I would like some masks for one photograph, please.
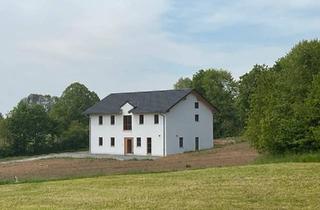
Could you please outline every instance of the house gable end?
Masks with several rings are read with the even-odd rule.
[[[193,94],[197,99],[198,100],[200,101],[205,105],[213,112],[218,112],[219,110],[206,99],[196,91],[194,90],[192,90],[170,107],[167,111],[168,112],[174,107],[186,98],[188,95]]]

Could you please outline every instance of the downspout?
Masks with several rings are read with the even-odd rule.
[[[165,131],[166,127],[166,120],[165,115],[160,113],[160,114],[163,118],[163,156],[166,156],[166,136],[164,135],[166,135]]]

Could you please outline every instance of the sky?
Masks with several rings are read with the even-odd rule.
[[[0,0],[0,112],[7,113],[23,98],[32,93],[60,96],[63,90],[73,82],[81,82],[102,98],[113,92],[122,92],[146,90],[171,89],[178,78],[190,76],[200,69],[216,68],[230,71],[235,79],[247,72],[256,64],[265,64],[272,66],[277,59],[284,55],[301,40],[320,38],[320,0],[314,0],[227,0],[119,0],[69,0],[65,1],[49,0]]]

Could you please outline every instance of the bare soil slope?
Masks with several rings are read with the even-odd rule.
[[[245,142],[241,143],[228,145],[210,150],[180,154],[154,160],[132,160],[122,161],[106,159],[86,159],[58,158],[15,163],[0,164],[0,180],[13,180],[15,176],[20,180],[41,179],[52,179],[74,177],[113,174],[120,174],[140,172],[149,172],[172,171],[189,169],[226,166],[244,165],[253,161],[259,155],[255,150],[249,147],[248,143]]]

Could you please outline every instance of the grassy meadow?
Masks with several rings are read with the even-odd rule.
[[[106,176],[92,178],[15,184],[0,185],[0,209],[263,209],[320,209],[320,163],[280,163],[278,164],[254,165],[235,167],[215,168],[175,172]]]

